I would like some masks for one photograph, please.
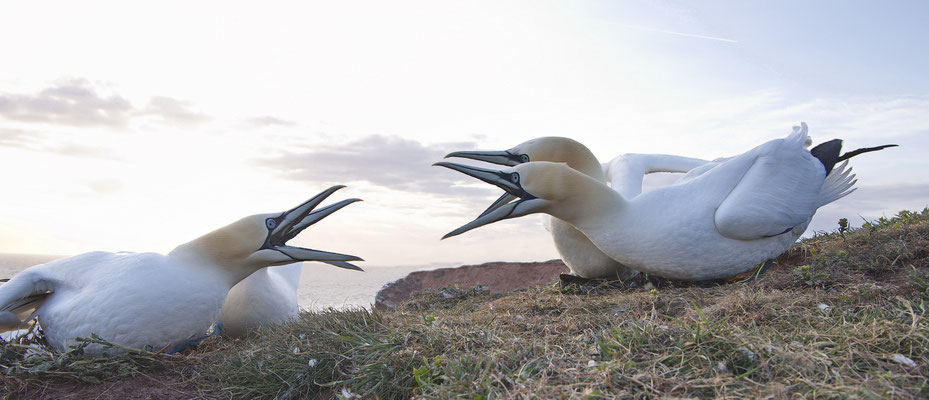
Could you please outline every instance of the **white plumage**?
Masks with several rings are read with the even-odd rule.
[[[248,330],[260,326],[283,323],[295,319],[299,314],[297,295],[302,269],[302,264],[297,263],[288,265],[263,268],[255,272],[234,286],[229,292],[218,318],[223,324],[223,334],[234,337],[241,336]]]
[[[804,148],[808,141],[806,124],[801,125],[785,138],[770,141],[737,156],[716,161],[711,166],[694,170],[677,183],[627,199],[600,182],[561,164],[542,162],[525,163],[503,171],[496,171],[449,163],[438,163],[496,185],[521,199],[483,215],[446,236],[452,236],[495,221],[541,212],[566,221],[581,231],[605,254],[631,268],[672,279],[691,280],[719,279],[736,275],[785,251],[804,231],[817,208],[850,193],[855,182],[843,163],[826,175],[834,163],[864,151],[873,151],[887,146],[852,152],[840,157],[838,141],[828,142],[830,150],[813,148],[816,157]]]
[[[4,323],[4,330],[15,329],[19,325],[11,316],[20,317],[34,310],[27,320],[37,316],[50,345],[61,351],[76,342],[76,338],[95,334],[112,343],[135,348],[151,347],[157,349],[173,346],[200,335],[215,321],[230,289],[237,283],[259,269],[309,260],[316,260],[347,268],[359,269],[347,262],[361,259],[354,256],[289,246],[285,243],[307,227],[357,199],[348,199],[314,211],[315,206],[342,186],[334,186],[288,212],[250,216],[179,246],[168,254],[92,252],[31,267],[18,274],[0,287],[0,316]],[[84,350],[90,353],[105,351],[101,346],[91,345]]]
[[[542,137],[525,142],[505,151],[466,151],[449,153],[446,157],[459,157],[512,166],[531,161],[545,161],[565,163],[572,168],[602,182],[607,183],[625,198],[631,198],[641,194],[644,175],[656,172],[686,172],[708,162],[700,159],[660,154],[623,154],[606,163],[601,164],[587,147],[572,139],[561,137]],[[584,234],[565,221],[553,217],[546,220],[546,229],[551,233],[555,247],[564,262],[575,275],[587,278],[629,278],[638,273],[600,251]],[[485,212],[489,212],[513,200],[514,196],[506,194]]]

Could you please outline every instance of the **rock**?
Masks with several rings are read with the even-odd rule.
[[[904,366],[911,368],[915,368],[918,366],[915,361],[901,354],[896,353],[892,355],[892,360],[897,363]]]
[[[560,259],[541,262],[493,262],[477,265],[468,265],[455,268],[444,268],[427,271],[417,271],[409,274],[405,277],[385,285],[375,296],[375,308],[380,309],[394,309],[415,291],[444,288],[450,286],[457,286],[463,288],[473,288],[480,285],[480,290],[495,293],[505,292],[518,289],[524,289],[558,281],[560,274],[568,273],[568,269]]]

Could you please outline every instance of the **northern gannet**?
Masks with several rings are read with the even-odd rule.
[[[570,223],[581,231],[608,256],[630,267],[647,273],[680,280],[707,280],[731,277],[780,254],[789,248],[803,232],[817,209],[852,192],[856,182],[846,161],[833,170],[836,163],[863,152],[879,150],[893,145],[861,149],[839,156],[842,142],[837,139],[823,143],[809,151],[804,148],[808,139],[806,123],[802,124],[786,137],[767,142],[740,155],[723,160],[685,180],[627,199],[600,182],[563,164],[546,162],[530,162],[503,170],[492,170],[445,162],[435,163],[498,186],[520,200],[503,205],[446,235],[451,237],[486,224],[535,213],[546,213]]]
[[[522,143],[505,151],[461,151],[450,153],[444,158],[456,157],[478,160],[500,165],[513,166],[532,161],[545,161],[566,163],[570,167],[601,182],[607,183],[625,198],[630,199],[641,193],[644,175],[655,172],[687,172],[709,161],[700,159],[660,154],[623,154],[602,165],[587,147],[573,139],[562,137],[541,137]],[[586,278],[630,278],[638,273],[600,251],[585,235],[569,224],[555,217],[551,217],[546,225],[552,236],[556,249],[564,262],[574,274]],[[516,199],[506,192],[486,210],[485,214]]]
[[[347,262],[362,260],[355,256],[285,245],[288,241],[309,226],[358,199],[347,199],[315,211],[315,207],[342,186],[333,186],[293,209],[285,212],[249,216],[177,247],[168,254],[92,252],[31,267],[21,272],[0,287],[0,317],[10,325],[10,315],[20,315],[28,309],[35,309],[26,320],[37,317],[50,345],[57,350],[64,350],[76,343],[75,338],[96,335],[115,344],[136,348],[150,347],[158,349],[176,345],[201,334],[216,320],[228,292],[234,285],[259,269],[305,261],[319,261],[344,268],[361,269]],[[98,345],[85,347],[85,352],[96,353],[109,351]]]

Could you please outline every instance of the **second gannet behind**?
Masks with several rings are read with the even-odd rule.
[[[50,345],[58,351],[75,344],[77,338],[85,338],[93,334],[118,345],[136,348],[169,348],[202,334],[215,320],[230,289],[237,283],[254,272],[265,267],[314,260],[345,268],[359,269],[347,262],[362,260],[355,256],[290,246],[285,243],[309,226],[357,199],[343,200],[315,213],[312,209],[342,186],[334,186],[293,209],[282,213],[260,214],[247,217],[179,246],[168,254],[92,252],[31,267],[21,272],[0,287],[0,312],[6,321],[29,307],[35,309],[28,319],[37,317]],[[109,351],[98,345],[90,345],[84,351],[89,354]]]
[[[302,268],[301,262],[287,265],[263,268],[253,273],[237,284],[230,290],[224,303],[218,319],[223,325],[222,335],[237,337],[244,335],[247,330],[261,326],[287,322],[298,317],[299,313],[299,308],[297,296]]]
[[[522,143],[505,151],[460,151],[447,154],[446,158],[455,157],[473,159],[500,165],[513,166],[532,161],[544,161],[565,163],[570,167],[601,182],[609,183],[614,190],[629,199],[641,193],[644,175],[655,172],[686,172],[708,161],[698,159],[660,154],[623,154],[602,165],[587,147],[573,139],[562,137],[541,137]],[[564,262],[574,274],[586,278],[616,278],[625,279],[637,275],[637,271],[626,266],[605,254],[582,233],[570,224],[552,216],[546,221],[556,249]],[[490,212],[516,198],[506,192],[484,212]]]
[[[544,162],[531,162],[500,171],[444,162],[435,164],[450,168],[498,186],[519,200],[500,207],[449,233],[447,238],[489,223],[539,212],[549,214],[569,222],[580,230],[606,254],[632,268],[671,279],[690,280],[707,280],[731,277],[783,252],[802,234],[817,209],[852,192],[855,181],[844,163],[833,169],[836,163],[863,152],[879,150],[893,145],[861,149],[839,156],[842,143],[838,139],[824,143],[808,151],[803,148],[808,139],[806,124],[802,124],[786,137],[770,141],[737,156],[724,160],[690,179],[627,199],[600,182],[561,164]]]

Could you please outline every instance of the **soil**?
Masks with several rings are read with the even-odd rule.
[[[57,381],[51,384],[40,386],[33,386],[9,397],[11,399],[44,399],[77,400],[90,399],[111,400],[134,399],[146,400],[177,399],[190,399],[203,398],[203,394],[189,377],[185,377],[173,371],[162,371],[157,373],[138,375],[122,379],[93,384]]]
[[[528,288],[551,283],[559,280],[559,275],[570,271],[560,259],[540,262],[493,262],[477,265],[467,265],[455,268],[445,268],[428,271],[419,271],[411,273],[405,277],[384,286],[376,295],[375,304],[376,309],[394,309],[414,292],[427,289],[436,289],[453,286],[465,289],[480,285],[484,286],[492,293],[496,293]]]

